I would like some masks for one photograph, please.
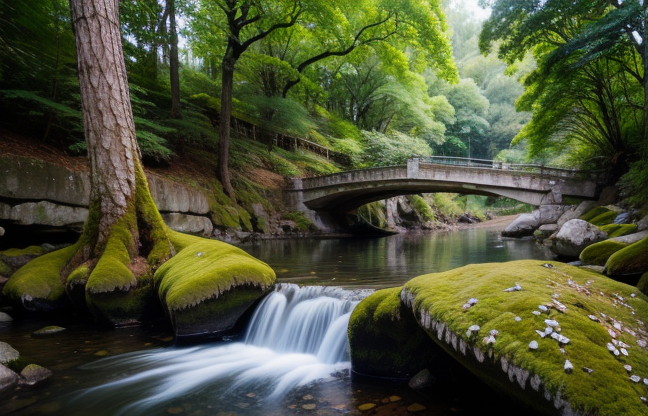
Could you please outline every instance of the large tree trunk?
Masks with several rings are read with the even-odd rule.
[[[84,227],[84,231],[73,254],[61,272],[61,278],[71,296],[81,304],[86,303],[99,319],[113,323],[136,320],[141,311],[124,299],[129,296],[129,292],[146,284],[141,278],[150,275],[151,267],[155,267],[172,255],[173,250],[166,235],[166,228],[151,197],[141,164],[141,158],[136,136],[121,40],[119,18],[119,0],[70,0],[78,56],[79,78],[84,127],[89,159],[91,187],[89,218]]]
[[[219,132],[218,155],[218,171],[217,176],[222,185],[224,190],[235,204],[236,200],[235,193],[231,184],[229,172],[229,156],[230,138],[231,116],[234,68],[236,63],[236,59],[227,55],[232,53],[229,47],[226,55],[222,62],[222,82]]]
[[[170,29],[170,54],[169,58],[170,66],[170,81],[172,105],[171,110],[171,118],[181,119],[180,98],[179,62],[178,53],[178,39],[175,15],[175,0],[167,0],[166,5],[169,15]]]

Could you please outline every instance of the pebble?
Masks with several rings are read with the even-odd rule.
[[[630,296],[633,298],[637,297],[636,296],[635,292],[634,294],[633,292]]]
[[[564,365],[564,369],[566,373],[570,373],[572,372],[574,368],[572,363],[568,360],[566,360]]]
[[[542,313],[540,311],[534,310],[532,313],[537,316],[538,316]]]
[[[493,344],[497,341],[496,340],[494,336],[490,335],[490,336],[484,338],[483,341],[486,345]]]
[[[504,292],[522,291],[522,287],[518,284],[516,282],[515,286],[505,289]]]
[[[473,325],[468,328],[469,333],[470,332],[477,332],[481,329],[479,325]]]
[[[536,329],[536,333],[542,338],[544,338],[546,335],[543,331],[537,330]]]
[[[551,327],[558,327],[559,325],[559,323],[555,320],[550,320],[548,319],[544,321],[546,325],[550,326]]]
[[[612,352],[617,349],[615,347],[612,343],[608,343],[607,345],[607,349],[611,352]]]
[[[529,343],[529,349],[533,350],[537,350],[539,346],[538,342],[534,340]]]
[[[626,349],[625,348],[621,348],[620,351],[623,355],[627,357],[628,355],[628,353]]]
[[[632,375],[631,377],[630,375],[630,380],[636,383],[640,382],[641,380],[641,378],[640,377],[636,375]]]
[[[601,321],[594,315],[590,315],[588,316],[592,321],[599,322]]]
[[[627,364],[625,365],[624,366],[624,367],[626,371],[631,372],[632,370],[632,366]]]
[[[611,329],[608,329],[608,331],[609,335],[613,338],[616,338],[617,337],[617,333]]]
[[[302,399],[307,400],[313,400],[314,398],[315,397],[309,394],[302,397],[304,398]]]
[[[594,370],[590,368],[586,367],[583,367],[582,370],[587,373],[590,374],[592,374]]]
[[[548,326],[547,328],[546,326],[544,333],[547,335],[551,334],[553,332],[553,328]]]
[[[568,344],[570,341],[570,339],[562,335],[555,332],[551,334],[551,337],[557,341],[561,344]]]
[[[406,408],[410,412],[417,412],[421,411],[426,410],[426,407],[418,403],[414,403]]]
[[[620,331],[622,330],[622,327],[620,323],[616,321],[614,321],[613,326],[616,329]]]
[[[521,317],[517,316],[514,318],[516,322],[520,322],[522,319]]]
[[[358,407],[359,410],[362,411],[367,411],[372,409],[376,407],[376,404],[372,403],[366,403],[359,406]]]
[[[644,384],[648,386],[648,378],[644,378],[643,380]]]
[[[645,348],[648,346],[648,343],[644,340],[637,340],[637,343],[640,347]]]
[[[489,333],[491,336],[496,337],[498,334],[499,336],[499,331],[495,329],[494,329],[489,332]]]
[[[538,308],[539,309],[543,312],[547,312],[548,310],[548,308],[544,305],[539,305]]]

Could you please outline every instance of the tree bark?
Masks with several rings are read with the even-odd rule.
[[[171,118],[181,119],[180,96],[179,63],[178,52],[178,39],[175,15],[175,0],[167,0],[166,5],[169,15],[169,21],[170,25],[169,29],[170,33],[170,57],[169,55],[170,71],[171,103]]]
[[[231,113],[233,90],[233,84],[234,68],[237,60],[231,56],[226,56],[232,54],[231,49],[229,48],[222,62],[221,73],[222,84],[221,91],[221,102],[219,131],[218,154],[218,172],[217,176],[222,185],[224,190],[234,203],[236,202],[235,193],[231,184],[229,172],[229,155],[231,122]]]
[[[127,208],[135,193],[135,165],[140,159],[139,149],[137,144],[124,58],[121,43],[120,25],[118,18],[119,0],[97,0],[91,1],[71,0],[70,3],[75,34],[78,57],[79,78],[84,127],[89,159],[91,184],[90,206],[100,210],[97,245],[102,245],[110,234],[110,230],[119,218],[126,214]]]

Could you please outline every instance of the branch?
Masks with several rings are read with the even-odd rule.
[[[302,14],[303,10],[299,1],[296,1],[290,14],[291,17],[289,22],[278,23],[272,26],[268,29],[260,33],[241,44],[240,53],[244,52],[248,48],[254,43],[264,38],[270,34],[274,31],[278,29],[291,27],[295,25],[300,15]],[[250,19],[260,18],[260,15],[258,15]]]

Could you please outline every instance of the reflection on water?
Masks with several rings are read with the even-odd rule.
[[[399,286],[414,277],[427,273],[444,271],[472,263],[499,262],[526,259],[553,259],[553,254],[543,247],[539,246],[532,240],[501,239],[498,229],[468,229],[459,231],[428,234],[403,234],[377,239],[286,240],[264,241],[258,244],[243,246],[242,248],[267,263],[276,271],[279,281],[303,284],[332,285],[348,288],[379,288]]]

